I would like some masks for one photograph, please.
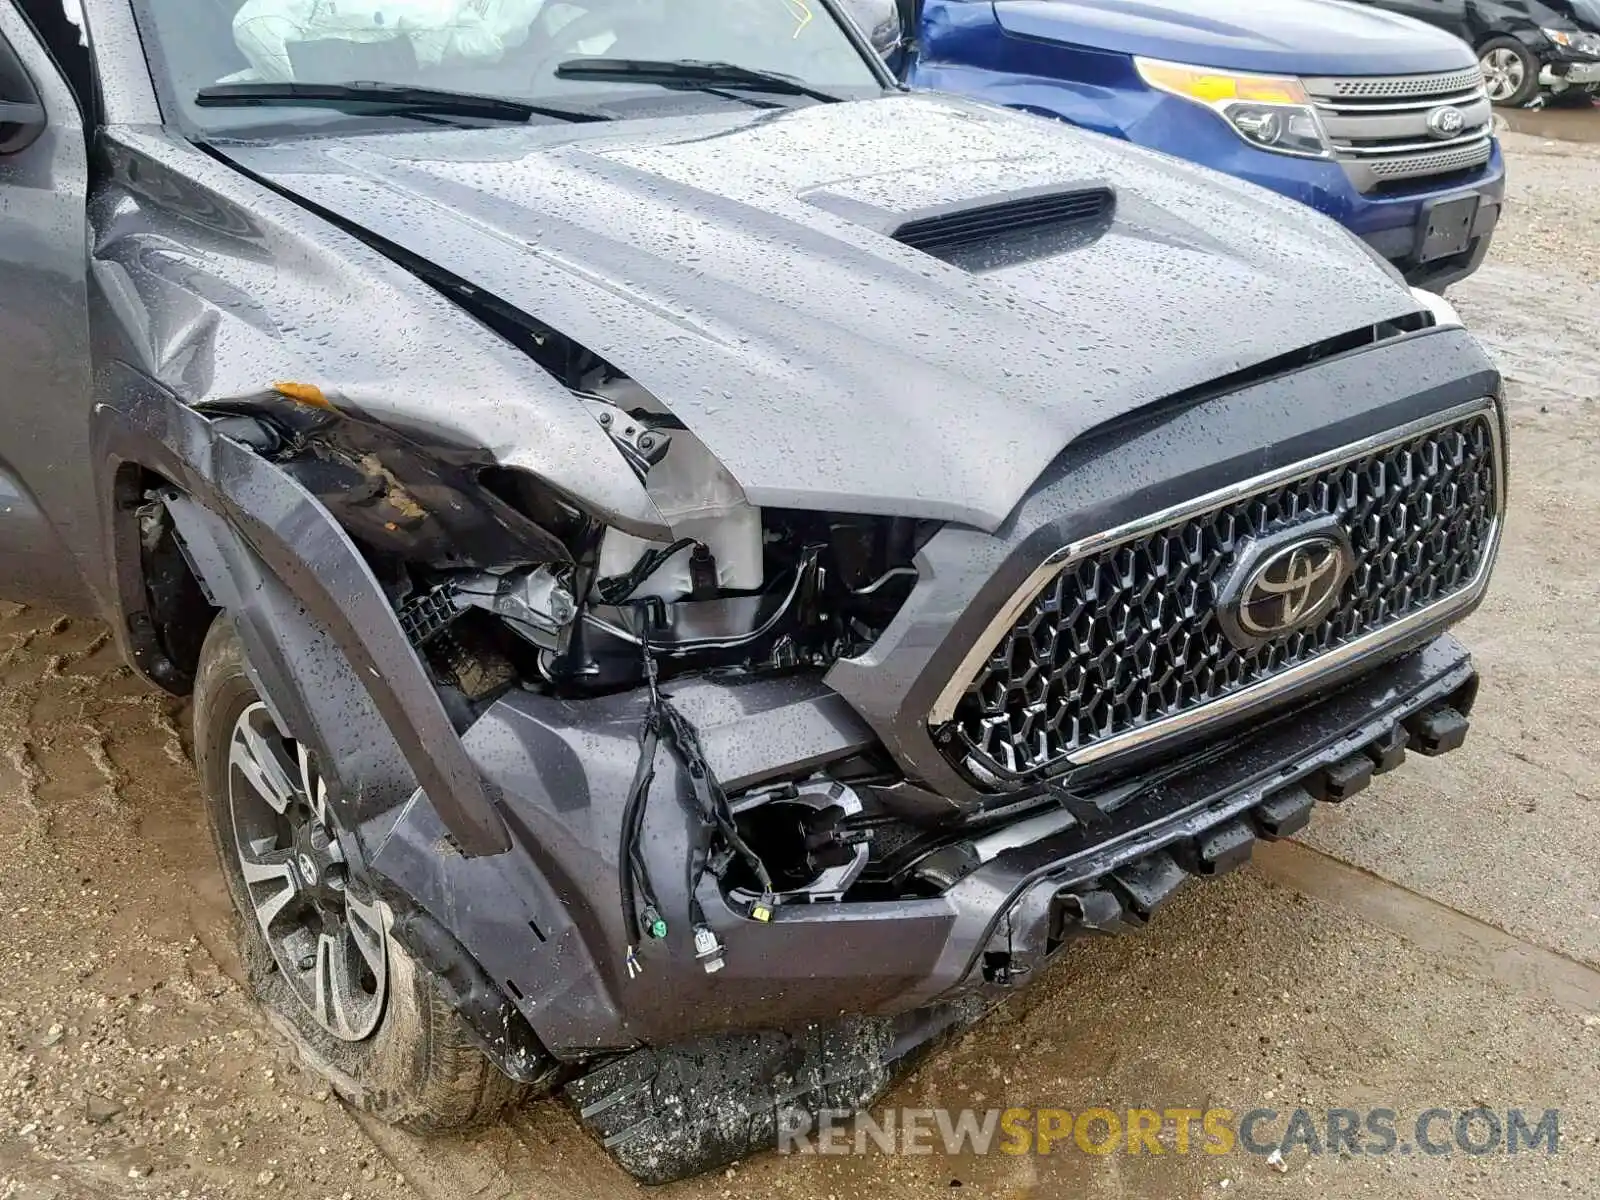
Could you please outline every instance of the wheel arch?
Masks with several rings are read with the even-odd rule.
[[[240,637],[250,680],[283,728],[311,747],[345,806],[340,816],[356,831],[368,864],[379,858],[391,832],[416,802],[431,807],[454,846],[440,854],[495,855],[513,845],[477,772],[360,551],[328,512],[288,474],[221,433],[211,421],[129,367],[119,368],[115,403],[98,404],[91,418],[91,437],[116,606],[115,634],[135,668],[156,685],[181,693],[192,680],[194,664],[177,661],[157,636],[159,614],[153,613],[138,514],[157,491],[183,547],[185,565],[206,600],[206,620],[229,619]],[[450,913],[431,913],[409,888],[385,878],[372,878],[395,912],[394,935],[432,972],[449,1003],[464,1017],[481,1047],[506,1074],[521,1082],[547,1083],[555,1067],[530,1025],[449,927]],[[464,774],[472,787],[455,790]]]
[[[157,643],[137,519],[152,480],[170,493],[163,498],[185,547],[187,560],[211,605],[232,615],[260,690],[285,727],[317,752],[346,796],[360,795],[355,821],[404,806],[420,784],[462,854],[499,854],[510,847],[509,834],[374,574],[351,539],[319,502],[283,470],[217,430],[211,421],[129,367],[111,391],[118,400],[96,406],[91,419],[91,438],[117,609],[114,631],[130,659],[156,685],[182,691],[184,669]]]

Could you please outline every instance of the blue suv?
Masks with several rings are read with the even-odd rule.
[[[1477,56],[1462,40],[1405,16],[1331,0],[900,0],[848,0],[907,84],[963,94],[1056,118],[1209,166],[1303,202],[1344,224],[1414,284],[1437,291],[1471,273],[1484,260],[1502,206],[1505,174]]]

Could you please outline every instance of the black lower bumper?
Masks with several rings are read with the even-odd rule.
[[[1380,230],[1363,235],[1365,241],[1400,270],[1409,285],[1437,292],[1475,272],[1488,254],[1503,205],[1504,180],[1501,175],[1493,186],[1476,191],[1477,203],[1459,249],[1449,246],[1450,253],[1439,253],[1441,237],[1448,236],[1448,231],[1430,228],[1431,207],[1425,206],[1421,211],[1417,224]],[[1474,195],[1475,189],[1470,188],[1461,194],[1443,198],[1445,203],[1458,202]]]

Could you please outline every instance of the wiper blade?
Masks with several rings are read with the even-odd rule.
[[[556,66],[555,74],[558,78],[599,81],[632,81],[693,89],[712,89],[716,87],[735,87],[750,91],[803,96],[825,102],[839,102],[841,97],[813,87],[790,75],[745,67],[726,62],[694,60],[653,60],[597,57],[569,59]]]
[[[256,105],[299,105],[362,109],[376,107],[392,111],[434,113],[523,123],[538,115],[573,122],[605,121],[612,118],[589,109],[551,106],[503,97],[374,81],[353,81],[341,83],[284,82],[251,82],[211,85],[196,92],[195,104],[210,107],[232,107]]]

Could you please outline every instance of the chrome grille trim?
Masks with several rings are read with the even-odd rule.
[[[1088,558],[1193,518],[1217,511],[1260,494],[1396,446],[1429,433],[1479,417],[1487,418],[1493,459],[1494,510],[1477,572],[1468,582],[1429,605],[1250,684],[1171,715],[1095,741],[1070,753],[1066,766],[1083,766],[1155,744],[1214,722],[1243,715],[1283,693],[1358,662],[1415,633],[1423,632],[1476,603],[1486,589],[1503,525],[1506,485],[1506,463],[1500,422],[1494,398],[1483,398],[1287,467],[1239,483],[1073,543],[1053,553],[1033,571],[975,641],[936,700],[927,720],[931,730],[944,726],[954,718],[959,702],[1004,638],[1045,587],[1066,570]]]
[[[1427,140],[1412,142],[1399,142],[1379,144],[1370,146],[1348,146],[1339,148],[1341,156],[1351,156],[1366,159],[1391,158],[1397,155],[1467,146],[1488,148],[1488,136],[1480,131],[1451,139]]]
[[[1384,184],[1468,170],[1482,166],[1492,155],[1492,110],[1479,67],[1474,66],[1453,72],[1429,75],[1380,77],[1307,78],[1303,82],[1332,150],[1358,190],[1366,193]],[[1453,107],[1461,113],[1464,124],[1458,136],[1441,140],[1429,129],[1428,118],[1435,109]],[[1436,152],[1461,147],[1472,150],[1468,155],[1442,155]]]
[[[1441,105],[1467,105],[1487,98],[1486,89],[1481,85],[1470,89],[1420,100],[1406,100],[1375,102],[1364,100],[1314,99],[1314,106],[1319,112],[1339,114],[1365,114],[1426,111]]]

